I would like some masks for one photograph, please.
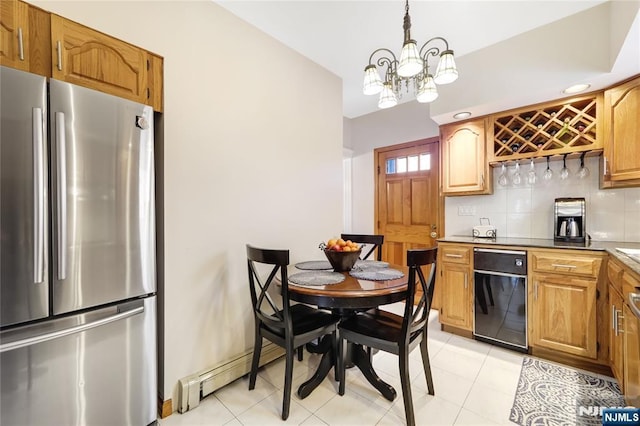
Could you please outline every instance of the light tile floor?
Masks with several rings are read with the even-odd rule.
[[[313,374],[321,357],[305,351],[304,362],[295,361],[290,416],[285,424],[281,419],[284,378],[284,359],[275,361],[259,371],[255,389],[248,391],[248,377],[240,378],[202,400],[199,406],[184,414],[175,413],[159,422],[161,426],[212,425],[359,425],[406,425],[401,393],[397,357],[383,352],[376,353],[373,358],[374,368],[381,378],[396,388],[399,396],[392,402],[387,401],[369,384],[357,368],[347,370],[345,396],[339,396],[337,392],[338,384],[333,379],[333,370],[320,386],[302,401],[296,394],[297,387]],[[435,396],[428,395],[419,349],[414,350],[410,356],[410,371],[416,423],[420,425],[514,425],[508,420],[519,377],[523,354],[501,348],[441,331],[436,311],[431,311],[429,324],[428,341],[435,391]],[[386,309],[400,313],[404,305],[398,304]]]

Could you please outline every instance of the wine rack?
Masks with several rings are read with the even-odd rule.
[[[600,135],[602,126],[598,124],[601,119],[602,94],[594,94],[589,96],[571,99],[560,102],[543,104],[491,116],[493,149],[490,153],[490,162],[495,162],[524,159],[597,150],[601,150],[603,146]]]

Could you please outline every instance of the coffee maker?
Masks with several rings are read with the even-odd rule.
[[[586,239],[586,203],[584,198],[557,198],[555,201],[554,240],[566,242],[584,243]]]

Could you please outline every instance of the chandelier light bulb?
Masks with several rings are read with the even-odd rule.
[[[458,79],[458,73],[455,62],[453,52],[452,50],[446,50],[441,53],[436,72],[434,79],[437,84],[449,84]]]
[[[377,106],[382,109],[390,108],[396,106],[398,102],[397,97],[393,90],[390,83],[385,83],[383,89],[380,93],[379,101]]]
[[[368,65],[365,69],[365,73],[363,85],[363,93],[366,95],[374,95],[380,93],[383,89],[383,83],[378,73],[377,69],[375,65]]]
[[[398,66],[397,72],[400,77],[408,78],[414,76],[423,70],[423,60],[420,58],[415,40],[410,40],[405,42],[402,49]]]
[[[437,88],[432,75],[428,74],[422,82],[418,91],[416,95],[416,100],[421,103],[428,103],[434,101],[438,96]]]

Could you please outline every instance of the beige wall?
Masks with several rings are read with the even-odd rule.
[[[156,1],[134,2],[90,1],[77,2],[31,1],[38,6],[157,53],[165,58],[164,167],[164,264],[159,267],[164,276],[164,324],[161,337],[164,341],[164,382],[159,392],[177,402],[177,380],[226,360],[252,346],[252,328],[244,244],[291,249],[292,262],[321,258],[317,243],[342,231],[342,161],[343,131],[341,79],[240,20],[212,2]]]

